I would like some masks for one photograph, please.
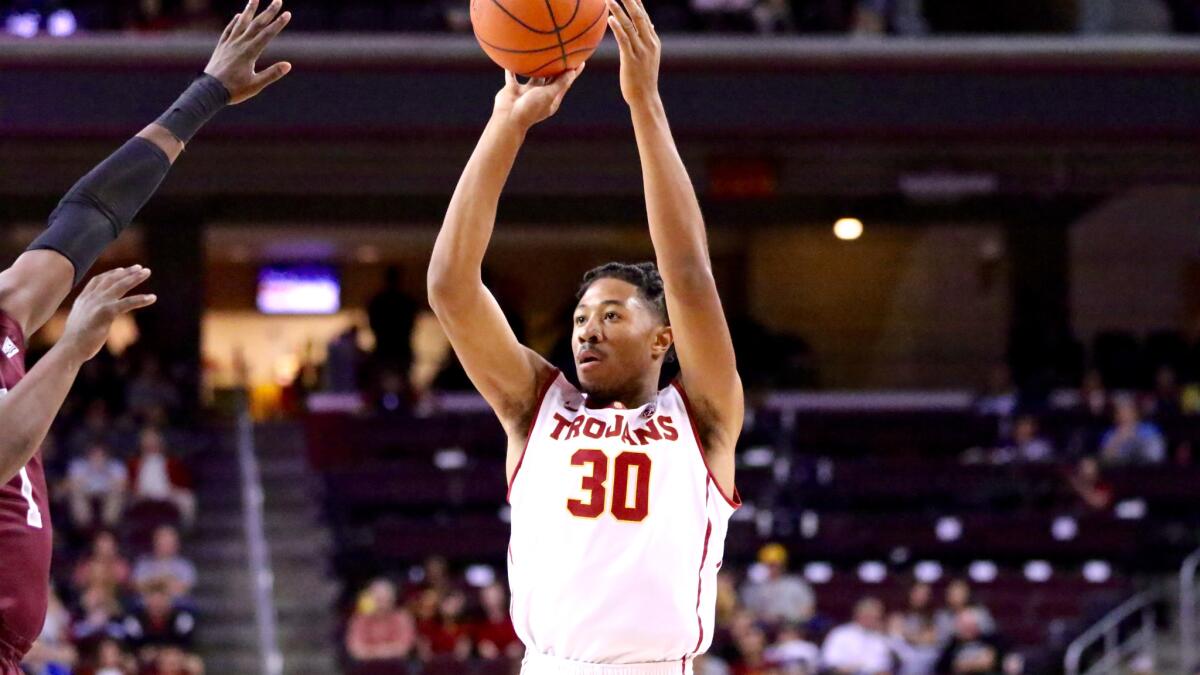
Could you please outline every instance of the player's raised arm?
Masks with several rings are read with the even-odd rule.
[[[496,413],[511,436],[523,434],[540,385],[552,368],[543,358],[519,343],[494,297],[481,280],[482,262],[492,234],[500,195],[529,128],[554,114],[581,69],[567,72],[548,82],[539,80],[520,85],[513,74],[507,72],[505,85],[495,98],[494,111],[458,183],[434,247],[427,275],[429,302],[471,380]]]
[[[607,0],[610,11],[609,22],[620,48],[620,81],[623,96],[630,107],[641,160],[650,231],[664,287],[674,340],[682,372],[682,380],[696,411],[713,472],[722,484],[732,486],[734,464],[733,447],[742,425],[744,406],[741,383],[736,368],[733,345],[712,272],[703,217],[693,186],[675,146],[658,89],[661,44],[641,0],[624,0],[623,8],[616,0]]]
[[[68,191],[50,217],[48,227],[9,269],[0,274],[0,309],[16,321],[26,335],[34,334],[57,309],[75,284],[79,282],[104,249],[121,234],[161,184],[171,166],[195,133],[225,105],[239,103],[254,96],[290,71],[289,63],[278,63],[255,73],[255,62],[272,39],[290,21],[290,12],[280,13],[283,0],[275,0],[262,12],[257,14],[258,0],[250,0],[243,12],[234,17],[223,32],[204,72],[157,121],[149,125],[89,172]]]
[[[71,312],[63,335],[55,345],[10,392],[0,398],[0,485],[6,484],[26,465],[39,447],[73,383],[81,365],[94,356],[106,342],[112,323],[117,316],[154,304],[156,296],[148,294],[130,296],[126,295],[150,276],[150,270],[139,266],[111,270],[93,278],[78,297]]]

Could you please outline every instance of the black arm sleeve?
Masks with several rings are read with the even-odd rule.
[[[68,258],[75,267],[75,284],[79,282],[106,246],[116,239],[155,192],[172,166],[164,152],[154,144],[140,137],[134,137],[77,182],[62,199],[50,217],[48,227],[30,246],[28,250],[45,249],[53,250]]]

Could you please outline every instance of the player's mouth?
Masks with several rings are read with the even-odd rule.
[[[598,351],[591,349],[580,351],[577,355],[577,365],[582,370],[589,370],[595,367],[603,361],[603,357]]]

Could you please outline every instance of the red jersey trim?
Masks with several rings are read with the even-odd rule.
[[[703,572],[707,557],[712,530],[712,522],[710,518],[707,521],[702,552],[702,556],[698,570],[696,613],[698,632],[698,639],[696,644],[692,651],[692,656],[699,652],[704,639],[704,631],[702,619],[700,612],[702,593]],[[685,656],[683,662],[684,671],[686,672],[686,662],[688,657]],[[706,489],[706,511],[708,497]]]
[[[740,508],[742,501],[735,484],[731,494],[726,491],[714,475],[707,460],[707,454],[697,425],[694,409],[680,381],[677,377],[671,384],[680,395],[689,418],[689,422],[699,450],[701,458],[709,477],[713,484],[724,499],[732,508],[736,509]]]
[[[541,385],[537,398],[537,401],[526,437],[525,443],[512,476],[508,483],[508,489],[506,495],[506,501],[511,502],[511,493],[521,467],[540,414],[546,396],[550,389],[559,377],[560,372],[557,368],[553,368],[545,383]]]

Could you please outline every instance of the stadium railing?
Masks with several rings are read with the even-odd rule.
[[[1135,595],[1087,630],[1069,645],[1064,657],[1064,671],[1066,675],[1097,675],[1101,673],[1120,672],[1123,659],[1136,654],[1156,655],[1156,606],[1166,595],[1164,587],[1159,586]],[[1093,648],[1102,645],[1101,656],[1083,670],[1084,658],[1092,652]]]

